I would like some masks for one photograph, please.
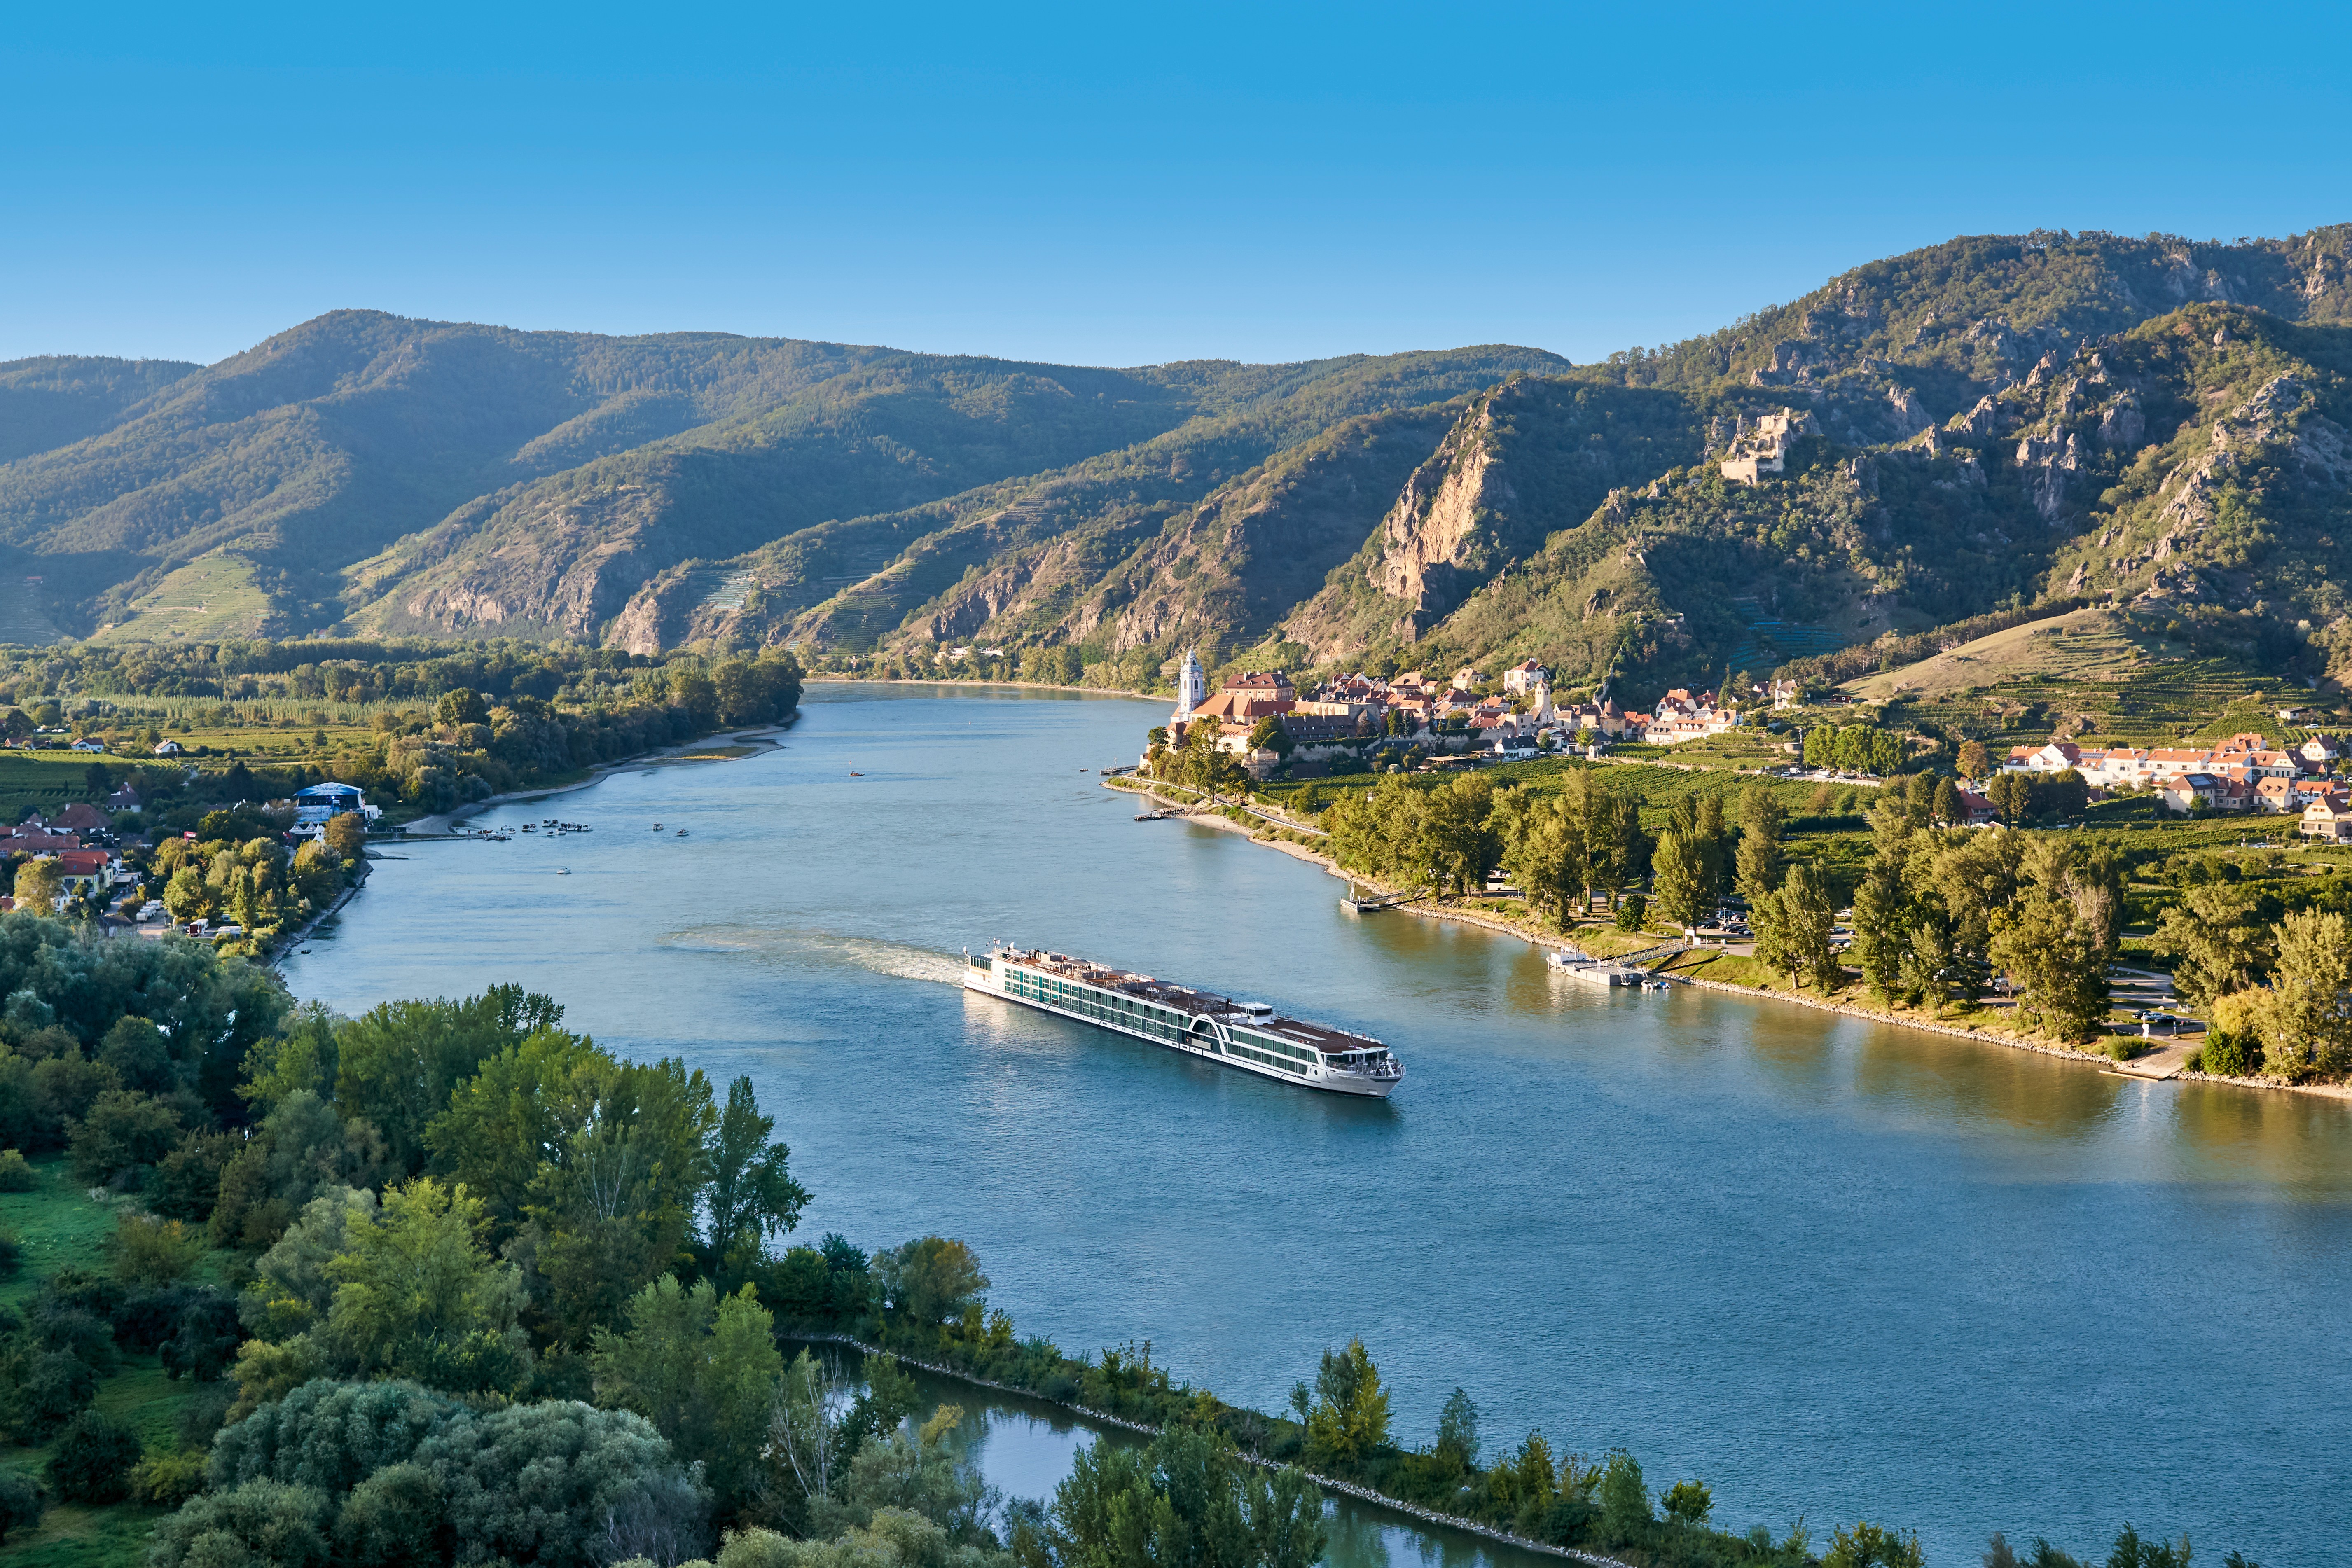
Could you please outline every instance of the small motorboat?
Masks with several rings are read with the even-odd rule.
[[[652,826],[652,830],[657,832],[662,830],[663,825],[656,821]]]
[[[688,836],[688,830],[680,827],[676,834],[677,837],[685,837]]]
[[[567,875],[571,874],[568,867],[560,867],[555,869],[554,875]]]
[[[861,773],[853,771],[847,775],[853,778],[866,776]]]

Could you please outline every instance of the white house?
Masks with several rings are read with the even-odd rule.
[[[1546,682],[1547,672],[1542,666],[1531,659],[1505,670],[1503,678],[1505,692],[1510,695],[1525,695]]]

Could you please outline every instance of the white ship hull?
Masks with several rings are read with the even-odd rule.
[[[1181,1031],[1173,1025],[1174,1008],[1155,1007],[1158,1017],[1129,1022],[1102,1004],[1122,1005],[1123,999],[1089,986],[1065,1000],[1024,994],[1007,981],[1009,968],[1002,956],[992,954],[987,969],[976,955],[967,966],[963,983],[968,989],[1268,1079],[1324,1092],[1386,1100],[1404,1076],[1402,1065],[1385,1056],[1383,1070],[1349,1070],[1323,1060],[1319,1055],[1268,1040],[1266,1026],[1204,1014],[1191,1015]]]

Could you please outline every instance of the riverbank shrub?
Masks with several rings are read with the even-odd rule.
[[[46,1479],[58,1496],[65,1500],[97,1505],[117,1502],[129,1495],[131,1472],[143,1456],[141,1442],[130,1426],[116,1418],[96,1411],[85,1411],[65,1426],[46,1467]]]
[[[0,1469],[0,1544],[4,1544],[12,1532],[37,1525],[47,1500],[38,1485],[32,1478],[14,1469]]]

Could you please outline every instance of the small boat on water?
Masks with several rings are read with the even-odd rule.
[[[676,834],[677,837],[685,837],[688,836],[688,830],[680,827]]]
[[[567,876],[571,874],[568,867],[560,867],[555,869],[554,874]]]

